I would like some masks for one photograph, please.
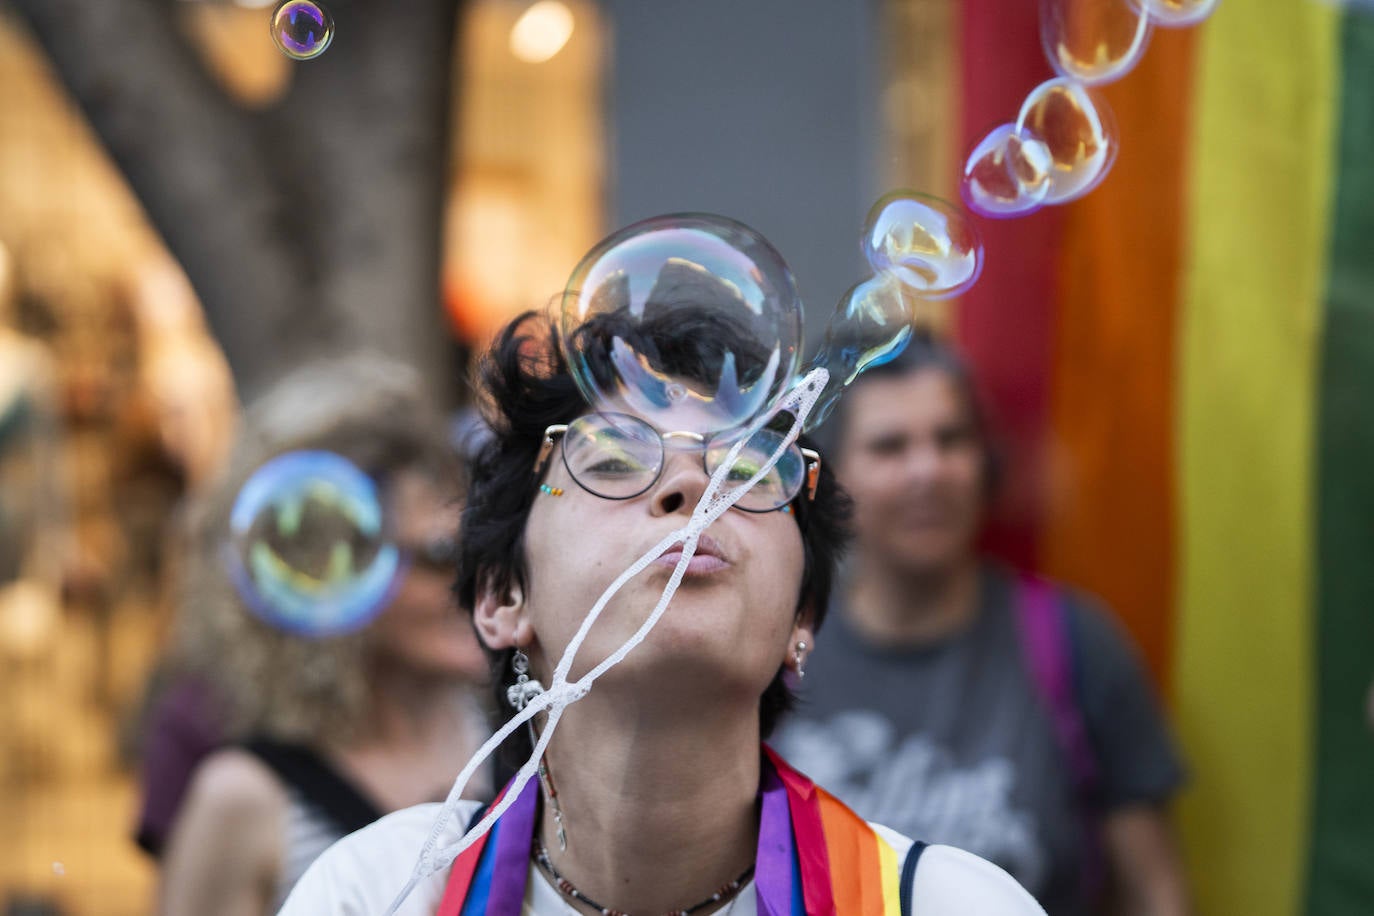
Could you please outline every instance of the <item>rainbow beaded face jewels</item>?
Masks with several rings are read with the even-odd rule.
[[[557,497],[564,495],[564,490],[561,488],[555,487],[545,484],[540,484],[539,487],[540,492],[546,495]]]

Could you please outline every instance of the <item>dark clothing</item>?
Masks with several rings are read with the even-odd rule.
[[[173,680],[155,702],[143,740],[141,783],[143,801],[135,838],[138,844],[155,857],[161,854],[196,766],[223,743],[221,719],[208,688],[199,680],[183,676]]]
[[[891,648],[866,643],[836,607],[809,663],[800,707],[775,741],[782,754],[864,816],[920,840],[965,848],[1006,868],[1055,916],[1089,912],[1082,879],[1086,851],[1081,800],[1074,791],[1074,776],[1025,659],[1014,610],[1015,590],[1012,577],[989,567],[980,578],[980,609],[964,630],[930,646]],[[1132,644],[1113,619],[1070,592],[1066,595],[1077,696],[1100,774],[1096,806],[1103,811],[1134,803],[1166,801],[1180,786],[1184,773]]]

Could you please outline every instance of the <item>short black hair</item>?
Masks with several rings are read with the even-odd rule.
[[[493,433],[472,458],[460,536],[458,576],[454,589],[458,604],[470,613],[483,589],[501,591],[528,581],[523,535],[538,486],[534,465],[548,426],[571,421],[589,409],[571,376],[551,319],[529,311],[509,324],[498,336],[479,366],[477,383],[484,416]],[[810,609],[817,629],[825,617],[839,560],[848,541],[849,503],[823,460],[815,498],[809,504],[803,491],[794,502],[793,511],[802,531],[805,564],[797,613]],[[708,310],[673,309],[670,321],[649,325],[648,335],[658,337],[665,368],[695,381],[701,371],[720,364],[720,354],[730,347],[735,329]],[[761,732],[766,737],[795,700],[779,671],[764,693],[760,705]],[[510,717],[504,691],[514,678],[509,664],[514,650],[488,651],[499,721]],[[749,352],[744,341],[735,340],[734,352]],[[637,348],[650,346],[654,341],[636,341]]]

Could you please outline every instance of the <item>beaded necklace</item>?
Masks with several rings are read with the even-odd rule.
[[[547,849],[540,838],[536,836],[532,852],[537,863],[551,879],[558,890],[566,896],[598,911],[604,916],[629,916],[621,911],[608,908],[590,899],[560,874],[552,862]],[[689,907],[668,912],[665,916],[689,916],[709,906],[733,899],[749,880],[755,870],[752,864],[735,879],[721,886],[712,895]]]

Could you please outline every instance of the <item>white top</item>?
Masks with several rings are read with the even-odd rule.
[[[339,841],[314,862],[293,890],[278,916],[382,916],[409,877],[440,808],[439,804],[425,804],[397,811]],[[1022,887],[1002,869],[974,855],[952,847],[936,845],[924,850],[912,881],[912,913],[923,916],[1044,916],[1044,911]],[[528,916],[577,916],[575,911],[532,863],[522,912]],[[443,869],[418,884],[398,912],[401,916],[435,916],[448,879],[448,869]],[[757,897],[752,880],[721,913],[730,916],[757,916]],[[474,801],[460,804],[443,843],[455,842],[480,806]],[[876,823],[873,827],[892,846],[901,861],[913,841]]]

